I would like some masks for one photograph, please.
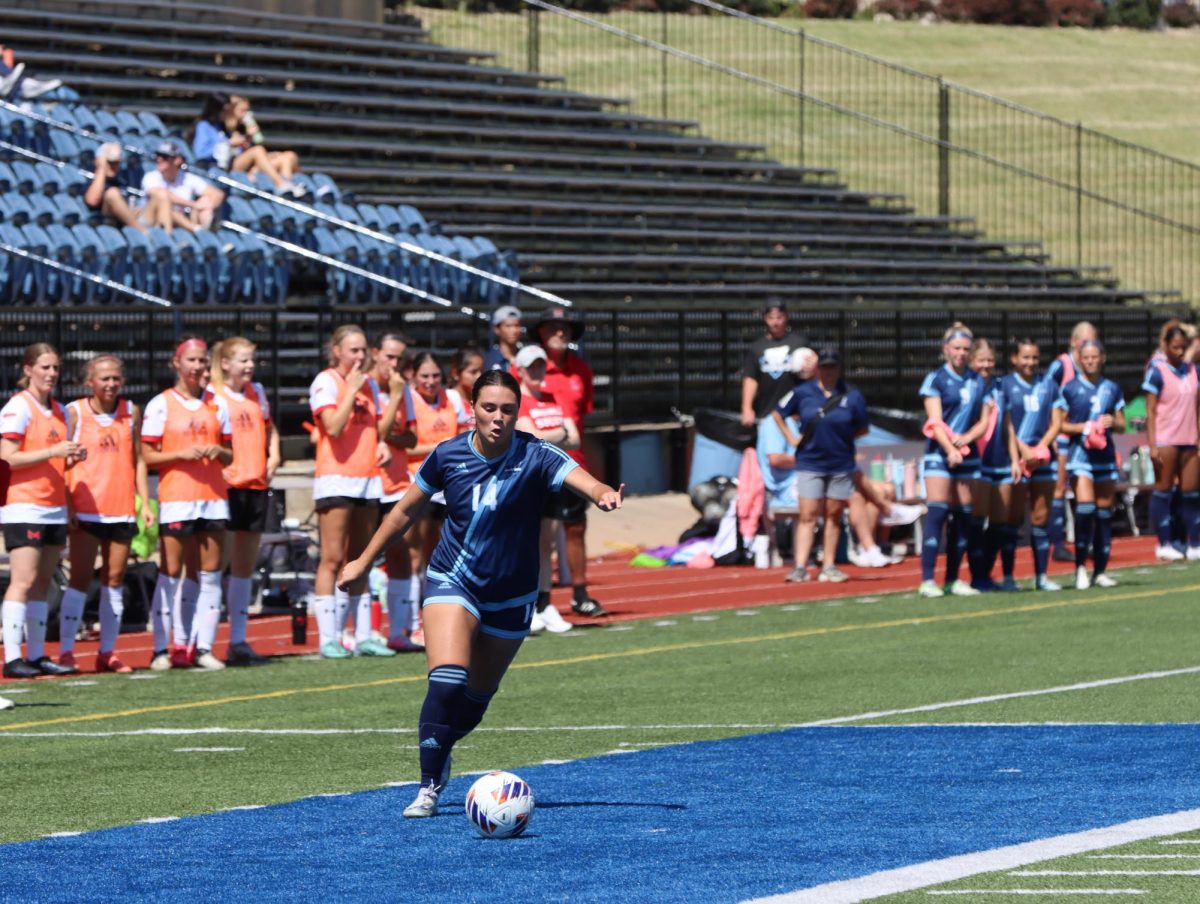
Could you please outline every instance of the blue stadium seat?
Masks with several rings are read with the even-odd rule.
[[[54,203],[59,209],[58,222],[70,228],[85,222],[90,218],[92,212],[86,207],[81,198],[64,193],[60,193],[53,198]]]
[[[335,202],[341,200],[341,193],[333,179],[325,173],[313,173],[307,179],[312,193],[317,199]]]
[[[248,202],[255,215],[253,226],[256,230],[276,237],[280,230],[278,224],[281,218],[291,212],[291,209],[283,205],[275,204],[265,199],[253,198]]]
[[[179,303],[190,304],[197,300],[198,285],[202,282],[202,270],[203,248],[194,234],[186,230],[176,230],[173,236],[176,244],[175,270],[177,285],[173,292],[173,296]],[[200,300],[208,301],[207,295]]]
[[[376,231],[382,231],[382,221],[380,212],[375,205],[364,203],[355,205],[358,216],[356,221],[369,228]]]
[[[254,304],[262,302],[264,295],[264,272],[265,246],[252,236],[242,235],[223,229],[219,234],[220,241],[234,244],[233,259],[233,271],[229,285],[228,295],[223,300],[236,304]]]
[[[344,202],[336,202],[332,206],[334,216],[351,223],[357,224],[361,224],[360,214],[355,206]]]
[[[26,199],[32,212],[33,223],[43,228],[52,223],[59,222],[60,210],[53,200],[42,194],[32,194]]]
[[[143,291],[152,291],[151,287],[156,279],[153,270],[153,252],[148,237],[132,227],[125,226],[120,231],[128,247],[125,284]]]
[[[73,164],[80,161],[81,147],[74,137],[70,133],[56,129],[50,133],[51,153],[50,155],[59,160]]]
[[[194,233],[193,237],[200,250],[201,256],[198,262],[193,292],[195,301],[205,303],[223,300],[228,290],[228,285],[232,277],[232,265],[229,257],[224,252],[222,248],[223,239],[219,239],[215,233],[206,229]],[[228,230],[221,235],[231,235]]]
[[[151,227],[146,234],[146,240],[150,250],[150,273],[146,291],[174,301],[183,300],[175,270],[175,256],[176,244],[174,238],[158,227]],[[133,227],[124,227],[129,231]]]
[[[70,229],[54,223],[45,229],[49,244],[49,257],[66,266],[77,268],[80,255],[80,250]],[[79,279],[72,274],[63,273],[48,267],[47,282],[47,300],[56,303],[63,303],[72,300],[71,295],[74,283]]]
[[[28,302],[34,302],[47,297],[48,268],[45,264],[34,261],[27,261],[28,267],[18,288],[17,299]],[[34,224],[27,224],[18,230],[22,237],[19,247],[44,257],[48,256],[50,240],[43,230]]]
[[[129,284],[129,246],[120,230],[108,225],[95,226],[95,231],[101,242],[101,253],[106,269],[107,278],[118,283]],[[100,301],[111,300],[113,293],[109,288],[96,286],[93,300]]]
[[[84,104],[78,104],[72,108],[71,113],[76,124],[81,128],[91,131],[99,131],[100,127],[92,110]]]
[[[14,160],[10,165],[13,172],[17,178],[16,189],[23,194],[28,194],[34,191],[38,183],[38,175],[34,166],[24,160]]]
[[[137,118],[140,120],[142,133],[146,135],[166,137],[169,133],[162,121],[157,115],[149,111],[142,111],[137,114]]]
[[[396,211],[403,225],[403,229],[411,234],[424,233],[429,233],[430,230],[424,218],[418,210],[410,205],[402,205],[396,206]]]
[[[236,195],[230,195],[226,201],[228,208],[228,218],[238,224],[253,228],[257,225],[258,215],[247,199]]]
[[[8,208],[8,221],[19,227],[33,220],[34,213],[26,197],[16,191],[7,193],[3,196]]]
[[[17,178],[10,166],[6,163],[0,163],[0,193],[5,193],[16,190]]]
[[[101,109],[93,110],[96,123],[95,130],[102,136],[105,141],[117,141],[120,134],[121,129],[114,116],[108,111]]]
[[[90,274],[112,278],[109,272],[108,263],[110,258],[103,253],[103,241],[93,228],[85,224],[78,224],[71,229],[77,249],[76,268]],[[68,294],[69,300],[78,303],[90,303],[98,292],[95,284],[81,277],[77,277],[72,281]]]
[[[127,111],[116,111],[114,115],[115,120],[122,133],[127,134],[132,134],[140,136],[143,134],[143,125],[139,117]]]
[[[50,196],[57,194],[63,185],[63,180],[61,168],[45,162],[37,162],[34,167],[38,178],[38,183],[36,187],[43,195]]]
[[[376,207],[380,220],[380,230],[386,232],[393,234],[397,234],[404,231],[404,223],[395,209],[392,205],[381,204]]]

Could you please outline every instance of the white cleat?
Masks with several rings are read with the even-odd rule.
[[[546,628],[546,624],[541,613],[535,611],[532,616],[529,630],[531,635],[541,634]]]
[[[946,588],[946,592],[953,596],[958,596],[963,597],[980,595],[981,591],[973,587],[967,582],[960,579],[955,581]]]
[[[572,629],[573,625],[565,620],[556,608],[551,604],[546,607],[540,615],[544,625],[545,629],[551,633],[558,634],[566,633]]]
[[[206,671],[217,671],[226,669],[226,664],[217,658],[211,651],[206,650],[204,651],[197,651],[197,655],[195,661],[195,668]]]
[[[8,699],[9,698],[0,697],[0,711],[14,708],[15,704],[12,700]]]
[[[1102,588],[1110,588],[1118,586],[1118,582],[1105,573],[1101,573],[1093,576],[1092,581],[1092,586]]]
[[[1057,592],[1062,590],[1062,586],[1043,575],[1041,575],[1036,578],[1035,586],[1036,590],[1046,592]]]
[[[1161,545],[1156,548],[1155,556],[1158,561],[1179,561],[1185,559],[1185,555],[1171,545]]]
[[[1075,589],[1080,590],[1086,590],[1091,588],[1091,581],[1086,567],[1080,567],[1076,568]]]
[[[929,580],[922,582],[919,586],[917,591],[919,596],[926,598],[942,598],[945,594],[941,587],[938,586],[935,581]]]
[[[1195,547],[1188,547],[1186,554],[1186,559],[1189,561],[1200,561],[1200,546]]]
[[[429,785],[420,787],[416,798],[403,812],[403,818],[426,818],[436,816],[441,788]]]

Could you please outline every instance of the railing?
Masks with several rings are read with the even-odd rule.
[[[1059,265],[1109,265],[1127,287],[1200,298],[1200,166],[806,34],[804,30],[750,16],[708,0],[688,0],[714,14],[614,13],[603,16],[583,15],[540,0],[525,0],[522,14],[478,16],[448,10],[414,9],[438,42],[498,51],[496,64],[567,76],[562,88],[628,98],[631,113],[696,122],[703,134],[724,141],[765,146],[769,157],[794,166],[832,168],[851,189],[902,194],[919,213],[973,218],[978,227],[999,240],[1040,240]]]

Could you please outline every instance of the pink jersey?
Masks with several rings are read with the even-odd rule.
[[[1197,368],[1189,365],[1185,377],[1181,377],[1165,360],[1158,360],[1153,365],[1163,381],[1156,408],[1156,432],[1155,441],[1157,446],[1196,446],[1198,441],[1197,402],[1198,383]]]

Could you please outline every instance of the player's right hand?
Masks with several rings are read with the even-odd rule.
[[[343,568],[338,577],[337,584],[337,588],[343,591],[347,591],[351,585],[363,578],[366,572],[366,568],[358,558],[346,564]]]

